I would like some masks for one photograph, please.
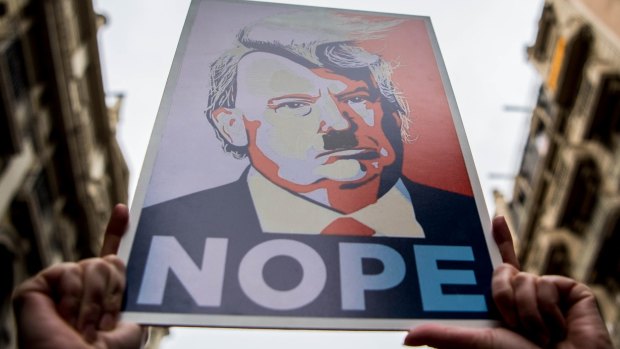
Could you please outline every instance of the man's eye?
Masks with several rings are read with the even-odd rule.
[[[369,100],[369,98],[365,96],[354,96],[347,99],[348,104],[349,103],[360,103],[365,102]]]
[[[298,102],[288,102],[277,105],[279,106],[275,109],[279,109],[285,107],[285,108],[294,109],[298,109],[307,106],[307,104],[306,103]]]
[[[277,113],[281,113],[293,116],[306,116],[311,112],[312,108],[310,104],[306,102],[300,101],[292,101],[290,102],[284,102],[280,103],[274,108]]]

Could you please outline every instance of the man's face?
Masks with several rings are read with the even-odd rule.
[[[256,52],[248,55],[242,59],[238,66],[236,107],[241,113],[247,134],[249,158],[253,166],[268,179],[286,189],[300,193],[309,193],[332,186],[354,188],[379,179],[384,168],[394,163],[396,158],[394,149],[382,128],[381,122],[384,117],[377,88],[361,80],[353,80],[323,68],[309,69],[286,58],[272,54]]]

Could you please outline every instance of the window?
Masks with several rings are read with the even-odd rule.
[[[8,48],[5,53],[5,58],[8,69],[12,90],[12,98],[17,100],[23,97],[27,93],[29,86],[26,70],[25,63],[21,41],[16,39]]]
[[[80,0],[74,0],[73,5],[75,7],[75,11],[77,15],[80,35],[80,41],[83,42],[90,40],[93,37],[90,12],[88,6],[91,6],[87,2]]]
[[[560,226],[568,228],[579,235],[583,235],[589,223],[596,201],[599,187],[601,182],[601,177],[595,164],[591,159],[578,164],[572,188],[568,188],[569,193],[564,212],[560,221]]]
[[[588,115],[592,101],[594,97],[595,90],[592,83],[589,78],[584,78],[581,84],[575,104],[575,109],[576,115],[581,116]]]
[[[614,137],[620,134],[620,75],[614,75],[612,76],[606,76],[601,79],[600,89],[600,93],[596,104],[593,108],[592,122],[588,136],[589,139],[597,140],[608,148],[612,148]]]
[[[602,247],[598,255],[595,266],[592,271],[593,275],[592,277],[594,283],[605,285],[608,289],[620,291],[620,253],[618,253],[618,246],[620,246],[620,221],[617,219],[614,225],[602,242]]]
[[[18,152],[21,150],[20,137],[20,127],[23,123],[17,110],[16,105],[27,93],[29,86],[24,63],[24,59],[21,42],[18,40],[13,40],[0,54],[0,155],[5,156],[9,156]]]
[[[547,116],[552,117],[556,116],[553,114],[552,110],[552,104],[545,90],[544,86],[539,87],[539,91],[537,99],[537,107],[543,110]]]
[[[537,60],[542,61],[546,60],[549,55],[549,51],[550,43],[552,40],[553,32],[556,25],[556,18],[555,13],[551,5],[546,5],[543,10],[539,23],[539,28],[535,43],[533,47],[533,55]]]
[[[53,197],[46,171],[42,169],[35,172],[31,172],[26,178],[19,193],[12,202],[11,211],[11,219],[20,236],[29,241],[30,249],[26,255],[28,272],[32,274],[51,263],[50,256],[54,251],[54,247],[51,242],[50,237],[50,232],[53,231],[54,222],[53,215]]]
[[[51,216],[53,212],[52,208],[53,202],[52,195],[50,190],[49,181],[46,173],[43,169],[36,178],[33,187],[37,199],[38,209],[42,216],[47,219],[51,219]]]
[[[557,103],[566,108],[572,107],[582,80],[583,70],[588,57],[592,41],[592,35],[590,29],[584,26],[574,35],[567,41],[563,36],[558,40],[547,82],[549,87],[556,92],[555,98]]]
[[[535,178],[541,169],[542,162],[548,152],[549,146],[549,138],[545,131],[544,124],[539,121],[534,132],[529,138],[525,148],[521,168],[521,174],[530,182],[535,179]]]
[[[562,242],[555,242],[550,245],[545,265],[547,265],[543,274],[569,276],[569,272],[571,268],[569,256],[569,251],[566,245]]]

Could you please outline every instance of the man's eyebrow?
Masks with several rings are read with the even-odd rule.
[[[320,96],[314,96],[306,94],[289,94],[280,96],[270,98],[267,102],[268,105],[272,105],[281,100],[288,99],[301,99],[306,100],[311,102],[315,102]]]
[[[374,90],[372,90],[365,86],[360,86],[350,91],[346,91],[336,95],[336,98],[339,100],[345,99],[351,95],[353,95],[362,92],[368,93],[371,96],[375,96],[376,94]]]

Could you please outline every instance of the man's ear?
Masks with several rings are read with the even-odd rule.
[[[231,144],[237,146],[246,146],[248,143],[246,130],[244,125],[242,112],[236,108],[218,108],[212,112],[212,118],[216,127],[221,135]]]

